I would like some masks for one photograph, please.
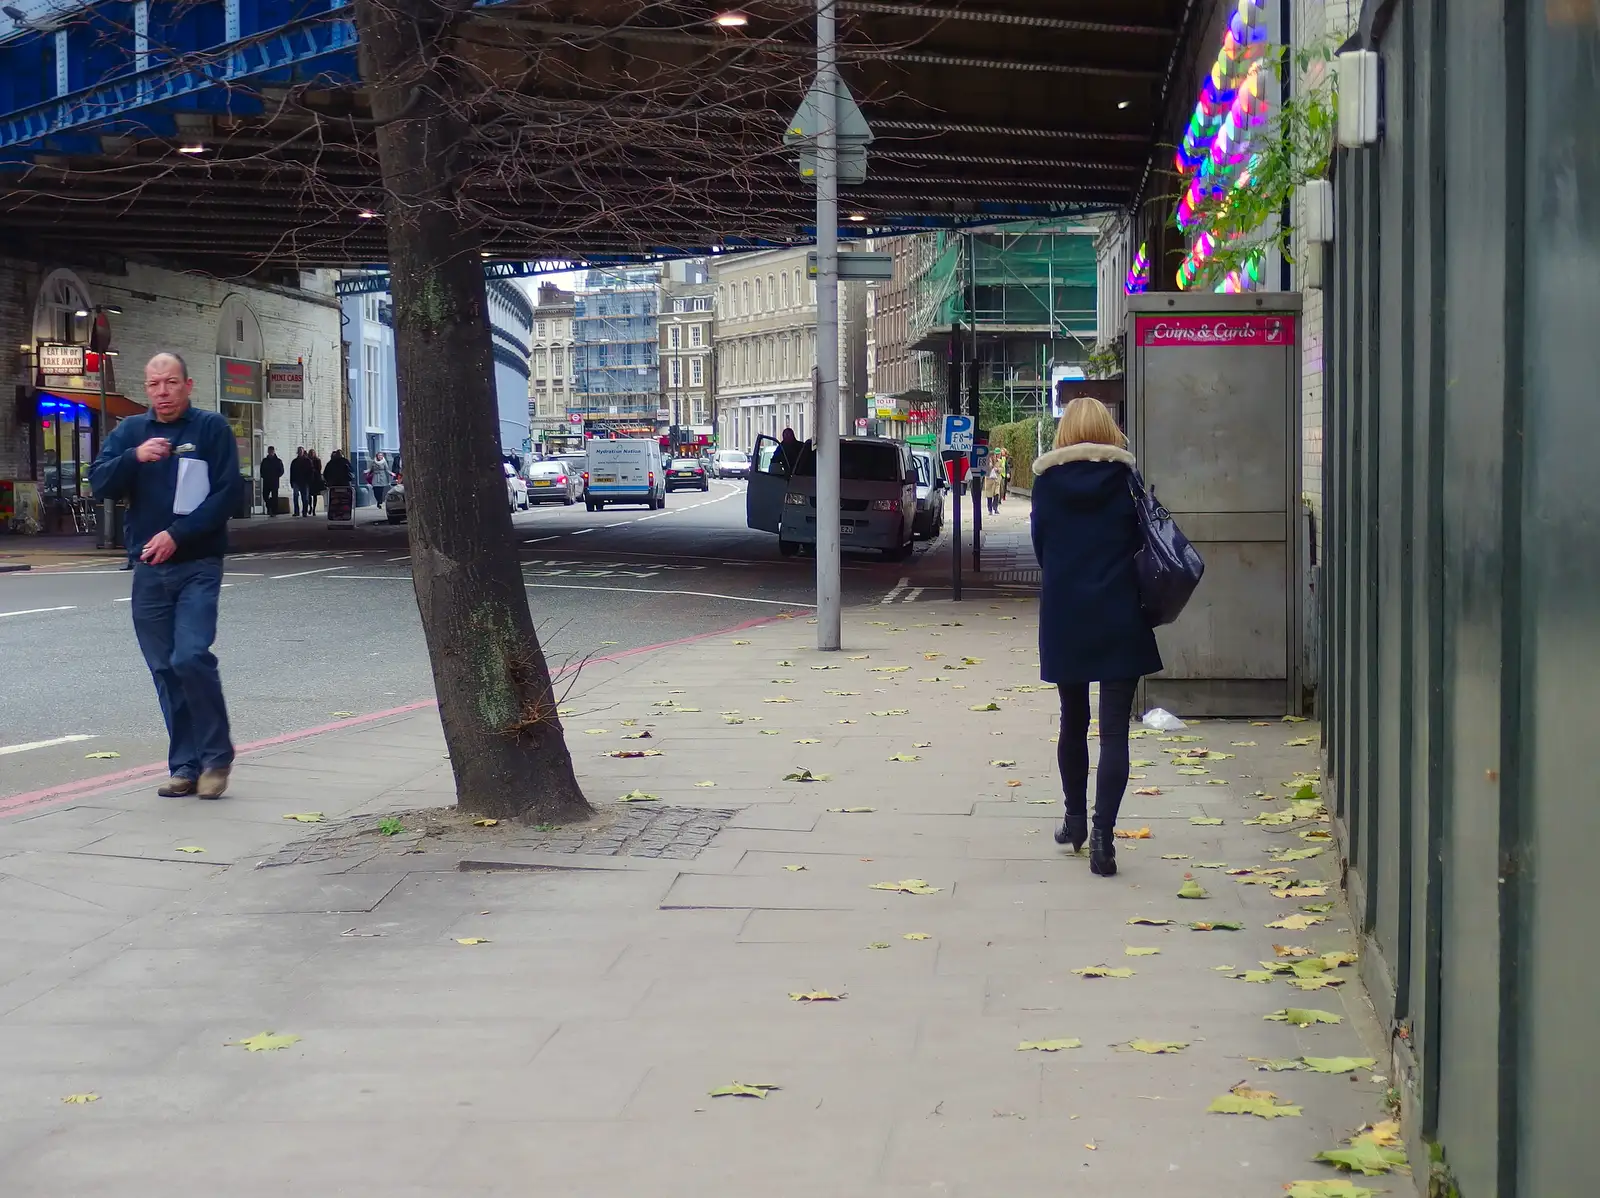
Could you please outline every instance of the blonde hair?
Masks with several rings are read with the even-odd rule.
[[[1080,396],[1071,400],[1066,406],[1058,424],[1053,444],[1058,449],[1081,443],[1096,443],[1126,448],[1127,440],[1108,407],[1099,400],[1089,396]]]

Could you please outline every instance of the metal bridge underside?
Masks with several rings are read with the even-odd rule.
[[[71,88],[0,113],[0,249],[82,260],[85,256],[128,257],[213,274],[381,265],[388,257],[369,96],[356,80],[355,36],[345,7],[257,2],[246,11],[274,13],[263,29],[239,28],[236,39],[163,56],[112,18],[134,6],[85,9],[67,35],[96,63],[97,83],[74,61]],[[705,79],[705,89],[672,97],[705,151],[699,158],[642,144],[592,154],[581,120],[568,146],[514,172],[501,169],[539,129],[524,126],[509,133],[490,106],[480,106],[465,193],[482,216],[476,231],[486,256],[499,260],[697,252],[810,239],[814,198],[779,139],[809,84],[814,60],[810,0],[751,0],[746,30],[715,29],[709,19],[722,5],[653,25],[666,7],[641,0],[508,0],[478,7],[464,26],[463,52],[476,68],[542,111],[598,113],[640,78]],[[865,185],[842,189],[847,231],[877,232],[1052,218],[1131,204],[1153,182],[1157,132],[1197,0],[839,0],[843,73],[876,136]],[[239,26],[239,0],[220,0],[230,30]],[[62,34],[40,34],[39,47],[60,46]],[[0,46],[0,58],[25,52],[19,42]]]

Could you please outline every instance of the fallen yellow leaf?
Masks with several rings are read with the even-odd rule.
[[[1016,1051],[1032,1051],[1053,1052],[1081,1047],[1081,1040],[1076,1038],[1062,1038],[1058,1039],[1022,1042],[1017,1045]]]
[[[291,813],[283,815],[282,818],[303,823],[323,822],[324,817],[322,812],[303,812],[301,813]]]
[[[61,1101],[65,1104],[86,1104],[99,1101],[101,1096],[96,1093],[79,1093],[64,1096]]]
[[[270,1031],[264,1031],[255,1035],[236,1042],[228,1042],[223,1046],[234,1046],[243,1047],[252,1052],[281,1050],[299,1042],[301,1037],[294,1034],[280,1034]]]
[[[188,854],[194,854],[203,853],[206,851],[203,847],[197,846],[177,846],[175,850],[176,851]]]
[[[903,939],[911,941],[923,941],[931,939],[931,935],[927,933],[915,932],[903,934]]]
[[[835,994],[822,990],[817,990],[806,992],[790,992],[789,997],[792,1001],[801,1002],[828,1002],[839,1001],[847,996]]]
[[[487,938],[477,937],[467,937],[465,938],[457,938],[457,943],[467,946],[471,946],[485,944],[490,942]]]

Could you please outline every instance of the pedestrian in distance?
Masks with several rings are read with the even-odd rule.
[[[309,481],[310,461],[305,447],[297,447],[296,454],[289,467],[289,478],[293,501],[293,514],[297,517],[310,514],[310,492]]]
[[[282,460],[276,454],[275,448],[269,445],[259,471],[262,481],[264,503],[269,517],[276,517],[280,482],[285,470]]]
[[[798,440],[793,428],[787,427],[782,430],[776,452],[781,461],[780,471],[786,476],[792,476],[799,463],[804,451],[804,445]]]
[[[210,650],[217,636],[218,605],[227,543],[226,527],[242,483],[234,431],[220,414],[190,406],[193,384],[181,355],[165,351],[150,359],[144,371],[149,412],[124,420],[106,441],[90,472],[96,498],[127,500],[127,543],[136,561],[132,583],[131,614],[138,643],[151,672],[169,738],[169,777],[157,793],[168,798],[196,794],[203,799],[219,799],[227,788],[234,752],[217,660]]]
[[[383,506],[386,493],[393,484],[394,476],[385,454],[380,451],[376,454],[368,476],[368,481],[372,488],[375,502],[379,508]]]
[[[313,447],[308,450],[307,482],[309,499],[309,509],[306,514],[312,516],[316,515],[318,501],[326,487],[323,475],[323,463]]]
[[[350,487],[353,482],[353,471],[348,459],[344,457],[340,449],[336,448],[331,451],[330,458],[322,472],[323,480],[328,487]]]
[[[1051,449],[1033,463],[1032,538],[1043,579],[1039,627],[1041,679],[1058,685],[1061,707],[1058,765],[1065,797],[1065,818],[1054,839],[1077,852],[1088,838],[1091,872],[1105,877],[1116,874],[1114,827],[1129,775],[1129,727],[1138,680],[1163,668],[1153,630],[1141,610],[1134,560],[1142,539],[1131,489],[1135,460],[1108,407],[1092,397],[1078,397],[1066,406]],[[1089,691],[1092,682],[1099,682],[1099,757],[1092,831],[1087,816]]]
[[[1002,495],[1002,481],[998,468],[990,469],[983,483],[983,492],[988,513],[992,515],[997,514],[999,509]]]

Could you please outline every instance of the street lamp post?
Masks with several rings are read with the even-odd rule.
[[[821,97],[816,143],[817,314],[817,411],[815,416],[817,648],[823,651],[839,651],[842,641],[840,534],[838,284],[838,149],[839,77],[834,0],[816,0],[817,71],[815,88]]]
[[[95,451],[96,457],[103,450],[106,434],[107,402],[106,369],[108,359],[117,355],[110,348],[109,321],[104,343],[97,351],[99,358],[97,375],[98,389],[98,407],[96,421]],[[115,501],[108,498],[101,504],[98,542],[98,548],[110,548],[115,546]],[[74,317],[88,318],[93,322],[97,317],[123,314],[120,306],[100,304],[75,310]],[[91,323],[90,342],[94,341],[94,329]]]

